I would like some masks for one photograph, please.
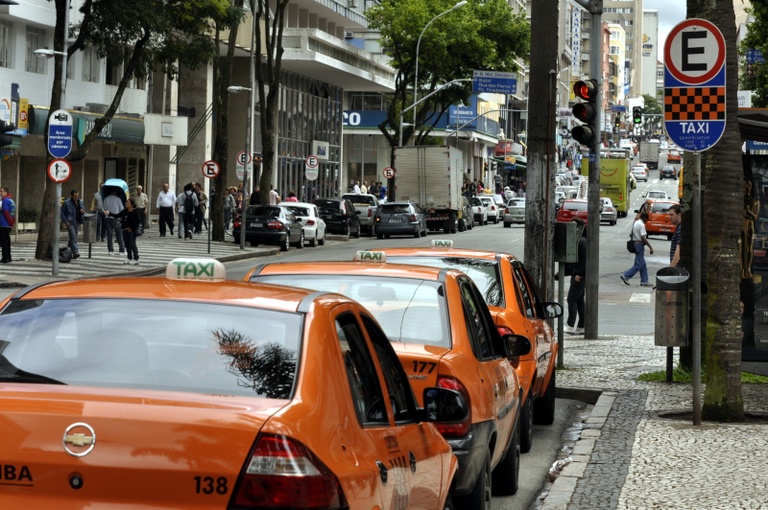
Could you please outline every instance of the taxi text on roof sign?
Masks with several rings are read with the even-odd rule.
[[[433,248],[452,248],[453,246],[453,241],[451,240],[444,240],[436,239],[431,241],[431,244]]]
[[[226,279],[226,270],[223,264],[216,259],[198,258],[176,258],[169,262],[166,268],[166,278],[180,280],[221,280]]]
[[[386,253],[379,251],[375,251],[361,250],[356,252],[354,259],[354,261],[380,262],[386,262]]]

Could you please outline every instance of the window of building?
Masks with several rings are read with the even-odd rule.
[[[12,41],[13,43],[12,34],[13,25],[11,22],[4,20],[0,20],[0,67],[8,68],[12,68],[13,64],[12,60],[13,52]]]
[[[30,26],[26,26],[26,58],[25,71],[38,74],[46,74],[46,65],[47,59],[40,58],[34,54],[34,50],[45,48],[46,33],[44,29]]]
[[[98,83],[100,78],[99,74],[100,64],[95,48],[89,47],[82,52],[82,81],[87,82]]]

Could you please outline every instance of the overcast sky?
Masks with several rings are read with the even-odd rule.
[[[663,51],[667,34],[676,25],[686,18],[686,2],[679,0],[643,0],[643,10],[654,10],[658,11],[659,28],[658,53],[658,58],[663,61]]]

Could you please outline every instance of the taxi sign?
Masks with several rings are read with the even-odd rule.
[[[218,281],[226,280],[226,268],[220,261],[210,258],[177,258],[170,261],[166,267],[166,278],[176,280]]]
[[[380,251],[358,250],[353,260],[361,262],[386,262],[387,258],[385,252]]]
[[[435,239],[431,241],[431,246],[434,248],[453,248],[453,240],[447,240]]]
[[[707,20],[692,18],[677,24],[667,37],[664,49],[665,64],[664,73],[664,121],[666,130],[670,138],[686,151],[700,152],[713,146],[722,136],[725,130],[726,110],[725,100],[726,96],[725,39],[717,26]]]

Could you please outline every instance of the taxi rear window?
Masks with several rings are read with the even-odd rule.
[[[409,278],[396,278],[384,276],[367,275],[363,276],[345,275],[343,279],[335,274],[324,275],[304,274],[266,274],[253,276],[252,281],[296,286],[311,289],[338,293],[354,299],[367,308],[380,324],[390,341],[434,346],[451,347],[448,315],[445,294],[440,283]]]
[[[205,303],[128,299],[54,299],[56,300],[12,301],[0,315],[0,382],[51,382],[72,385],[150,389],[287,399],[291,397],[301,345],[303,315],[262,309]]]

